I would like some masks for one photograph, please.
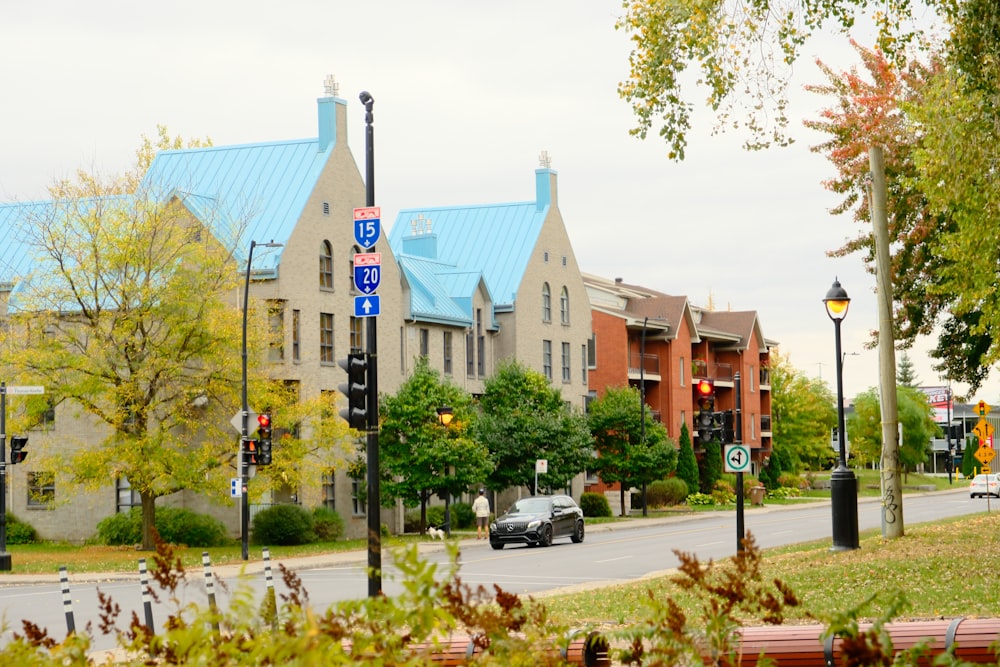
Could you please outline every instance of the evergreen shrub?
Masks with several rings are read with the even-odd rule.
[[[656,481],[649,485],[646,490],[646,500],[649,507],[653,508],[676,505],[682,502],[688,496],[688,488],[686,482],[682,479],[678,477],[672,477],[665,480]]]
[[[12,514],[7,515],[6,534],[6,540],[7,544],[30,544],[38,541],[38,537],[36,529],[31,525],[22,521]]]
[[[313,528],[318,541],[334,541],[340,538],[344,532],[344,524],[342,518],[335,510],[322,506],[317,506],[313,511]]]
[[[584,492],[581,496],[579,503],[585,517],[612,517],[612,512],[608,500],[603,494],[590,492]]]
[[[279,504],[270,507],[258,513],[253,519],[251,536],[254,544],[277,546],[306,544],[316,541],[317,537],[314,528],[314,521],[312,513],[298,505],[290,504]]]

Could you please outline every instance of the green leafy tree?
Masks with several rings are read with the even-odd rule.
[[[69,402],[102,427],[106,436],[96,447],[89,442],[72,455],[56,452],[72,481],[103,489],[110,479],[125,477],[142,500],[143,548],[154,548],[155,499],[183,490],[220,494],[231,474],[236,447],[227,418],[240,403],[240,313],[231,299],[241,280],[228,240],[200,234],[201,227],[177,198],[141,186],[142,170],[155,146],[147,140],[136,167],[121,176],[108,178],[80,172],[74,180],[57,181],[50,189],[52,202],[25,207],[25,215],[10,233],[36,258],[32,271],[19,280],[16,298],[9,304],[8,325],[2,329],[2,363],[27,382],[44,385],[51,403]],[[228,238],[239,239],[239,227]]]
[[[718,440],[714,439],[705,443],[703,455],[699,462],[700,493],[711,494],[717,481],[722,478],[723,466],[721,445]]]
[[[979,447],[978,437],[970,436],[965,439],[965,447],[962,456],[962,461],[961,472],[964,477],[971,478],[979,473],[981,466],[980,462],[974,456]]]
[[[676,471],[676,475],[686,482],[689,493],[693,493],[699,486],[698,462],[694,452],[689,431],[686,423],[682,423],[680,432],[679,443],[678,459]]]
[[[788,356],[775,352],[770,356],[770,367],[773,425],[774,429],[773,448],[786,453],[789,464],[788,470],[795,471],[805,468],[816,470],[825,468],[834,454],[830,444],[830,435],[837,422],[836,401],[827,385],[820,380],[806,376],[803,372],[793,367]]]
[[[559,391],[553,388],[544,376],[515,360],[500,362],[494,374],[486,381],[484,393],[480,401],[481,411],[475,425],[475,438],[488,446],[493,462],[493,468],[487,478],[487,487],[498,491],[514,486],[534,487],[535,461],[542,458],[548,460],[548,473],[540,477],[539,482],[551,488],[561,488],[592,463],[593,442],[583,415],[567,406]]]
[[[926,462],[930,454],[930,441],[940,431],[933,419],[933,413],[924,393],[911,387],[897,386],[897,408],[898,418],[903,430],[903,439],[900,446],[900,462],[907,472]],[[850,417],[848,427],[851,458],[862,465],[879,460],[882,446],[881,414],[877,390],[873,388],[857,396],[854,403],[854,414]]]
[[[664,478],[672,472],[676,465],[676,450],[668,439],[664,425],[647,417],[643,426],[641,396],[639,390],[630,386],[608,388],[604,395],[592,402],[588,409],[587,420],[598,454],[597,460],[591,465],[605,483],[620,483],[621,506],[623,517],[625,513],[625,489],[636,486],[642,489],[644,508],[646,486],[650,483]]]
[[[443,380],[438,372],[430,367],[426,358],[421,356],[416,359],[414,371],[399,388],[395,395],[383,395],[380,404],[381,430],[380,439],[382,470],[381,490],[386,499],[401,499],[406,506],[412,507],[419,504],[421,508],[421,531],[426,524],[426,505],[432,493],[455,495],[484,480],[493,466],[488,449],[473,437],[475,413],[471,397],[468,393],[448,380]],[[441,422],[438,411],[442,406],[451,408],[451,421],[446,425]]]

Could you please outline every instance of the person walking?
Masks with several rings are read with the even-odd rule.
[[[480,488],[478,497],[473,503],[472,508],[476,516],[477,528],[477,540],[488,538],[488,523],[490,512],[489,500],[485,496],[485,489]]]

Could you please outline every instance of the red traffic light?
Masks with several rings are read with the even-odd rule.
[[[257,416],[258,423],[260,428],[264,428],[265,429],[269,427],[271,420],[269,415],[265,414],[262,414]]]
[[[706,397],[712,395],[714,392],[714,384],[711,380],[703,379],[697,382],[696,389],[699,395],[699,396]]]

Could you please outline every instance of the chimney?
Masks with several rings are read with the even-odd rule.
[[[408,255],[430,259],[437,259],[437,234],[432,231],[433,220],[425,219],[423,214],[419,214],[410,221],[411,229],[411,234],[403,238],[403,252]]]
[[[539,156],[540,168],[535,170],[536,176],[536,209],[540,211],[549,206],[557,206],[557,173],[551,169],[551,160],[547,152],[543,150]]]
[[[318,99],[318,150],[323,153],[336,143],[338,136],[347,136],[346,129],[346,101],[338,97],[339,93],[339,86],[331,74],[324,80],[325,96]]]

